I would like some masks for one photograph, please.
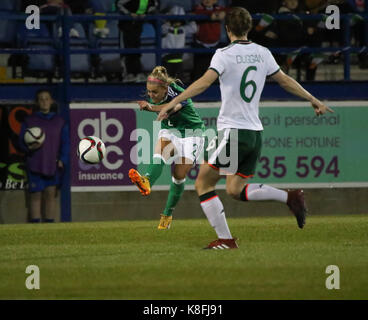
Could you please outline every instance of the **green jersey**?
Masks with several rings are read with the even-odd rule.
[[[195,135],[200,137],[205,130],[204,124],[198,113],[194,108],[193,103],[191,99],[186,100],[181,102],[182,108],[167,119],[161,121],[161,129],[167,129],[175,132],[174,128],[175,129],[180,132],[182,138]],[[168,103],[185,90],[175,83],[169,84],[167,95],[164,100],[157,104],[153,103],[151,99],[149,99],[149,102],[154,105],[160,105]]]

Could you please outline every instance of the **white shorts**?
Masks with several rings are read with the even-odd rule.
[[[159,130],[158,139],[163,138],[171,141],[175,148],[175,154],[173,160],[175,163],[179,163],[180,158],[186,158],[191,160],[195,164],[199,158],[202,152],[204,145],[205,138],[196,136],[183,138],[178,137],[166,129]]]

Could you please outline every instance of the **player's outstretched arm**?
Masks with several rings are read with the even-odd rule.
[[[151,104],[150,105],[147,101],[143,100],[140,100],[135,102],[139,105],[141,111],[149,111],[153,112]]]
[[[157,118],[158,122],[166,118],[168,113],[178,104],[183,101],[195,96],[203,92],[218,78],[218,74],[213,70],[209,68],[203,76],[194,82],[185,90],[179,95],[172,100],[171,100],[169,104],[163,108],[161,110]]]
[[[281,87],[287,91],[297,96],[306,100],[310,101],[314,110],[316,115],[318,116],[329,112],[333,113],[334,111],[324,104],[318,99],[316,98],[306,90],[295,80],[291,77],[287,75],[282,71],[280,69],[275,75],[271,76],[272,79],[278,82]]]
[[[169,104],[155,105],[151,105],[149,102],[142,100],[138,101],[135,102],[139,105],[141,112],[142,110],[146,111],[155,112],[160,112],[162,108],[166,107]],[[174,113],[178,111],[182,108],[182,104],[178,104],[172,109],[171,113]]]

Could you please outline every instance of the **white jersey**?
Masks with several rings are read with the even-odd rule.
[[[259,118],[259,103],[262,91],[265,83],[266,77],[278,72],[280,68],[269,50],[261,45],[244,40],[235,41],[225,48],[217,49],[211,61],[210,68],[216,71],[219,75],[221,95],[222,102],[217,122],[217,126],[218,130],[229,128],[245,129],[259,131],[263,130],[262,124]]]

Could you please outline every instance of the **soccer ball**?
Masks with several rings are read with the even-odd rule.
[[[80,159],[86,163],[91,164],[95,164],[101,162],[103,158],[105,158],[106,153],[106,149],[104,144],[102,140],[97,137],[93,136],[89,136],[80,140],[80,141],[78,146],[77,155]]]
[[[40,144],[41,144],[44,142],[45,138],[45,134],[43,130],[39,127],[30,127],[32,128],[27,128],[24,135],[24,142],[25,142],[27,146],[31,146],[37,142]]]

